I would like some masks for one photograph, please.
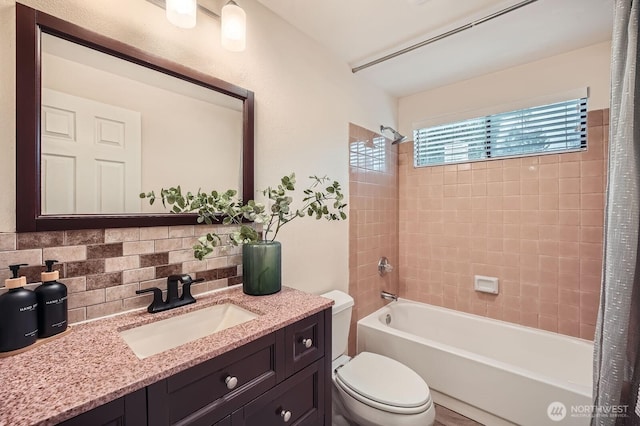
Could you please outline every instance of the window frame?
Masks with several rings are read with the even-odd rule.
[[[583,152],[588,149],[587,126],[588,102],[588,96],[580,96],[575,98],[518,109],[435,125],[414,130],[414,147],[413,151],[414,163],[414,168],[441,166],[494,160],[546,155],[554,155],[566,153]],[[500,133],[496,133],[491,125],[492,121],[499,121],[508,115],[521,113],[523,117],[528,114],[546,107],[551,112],[555,106],[563,105],[572,107],[574,103],[577,111],[570,119],[565,120],[565,135],[570,133],[566,131],[572,121],[577,123],[576,131],[579,135],[579,146],[554,149],[546,151],[542,150],[531,152],[521,152],[510,155],[496,154],[497,150],[505,150],[510,147],[497,147]],[[441,143],[443,147],[443,160],[438,162],[427,162],[431,158],[437,158],[436,155],[429,156],[429,148],[426,136],[420,137],[419,133],[436,129],[451,128],[458,125],[480,121],[484,121],[484,142],[476,142],[471,148],[477,148],[483,146],[482,158],[469,158],[469,153],[473,151],[468,144],[465,151],[446,154],[447,143],[452,151],[455,147],[454,143],[460,137],[478,137],[472,132],[455,134],[456,139]],[[456,155],[464,155],[468,158],[446,161],[447,155],[455,158]],[[553,126],[553,119],[549,118],[549,126]],[[522,143],[516,147],[525,147],[526,143]],[[521,137],[519,142],[525,142],[525,138]],[[565,144],[569,139],[565,136]],[[536,142],[533,146],[542,143]],[[562,143],[559,141],[551,143]],[[523,125],[522,129],[527,130]]]

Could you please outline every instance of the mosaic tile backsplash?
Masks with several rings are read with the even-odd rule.
[[[46,269],[42,266],[45,260],[52,259],[59,261],[53,269],[60,271],[60,279],[68,288],[69,324],[146,306],[151,302],[152,294],[136,295],[136,290],[154,287],[166,290],[166,277],[175,274],[189,274],[194,278],[205,278],[204,282],[192,284],[192,293],[197,294],[242,282],[242,258],[238,247],[224,246],[216,248],[215,252],[203,262],[194,259],[192,247],[199,236],[214,229],[206,226],[163,226],[159,227],[79,230],[27,233],[0,233],[0,286],[11,275],[7,265],[24,262],[30,266],[21,267],[20,274],[26,276],[29,288],[33,289],[40,284],[40,273]],[[231,232],[232,227],[214,227],[219,234]],[[6,290],[0,287],[0,294]]]

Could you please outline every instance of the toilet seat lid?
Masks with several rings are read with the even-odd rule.
[[[337,377],[341,383],[356,393],[368,399],[387,406],[405,408],[415,408],[423,406],[430,401],[430,392],[428,386],[418,374],[400,362],[384,356],[367,352],[362,352],[336,371]]]

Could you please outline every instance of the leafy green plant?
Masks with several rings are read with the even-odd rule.
[[[164,206],[170,208],[172,213],[198,213],[197,222],[207,224],[221,223],[224,225],[239,224],[239,229],[229,234],[229,242],[233,245],[253,242],[261,240],[274,241],[282,227],[297,218],[305,217],[313,217],[317,220],[324,219],[331,221],[346,219],[344,196],[339,183],[326,177],[309,176],[311,183],[303,192],[302,206],[296,209],[292,208],[293,199],[292,194],[295,189],[296,179],[294,173],[283,177],[277,187],[269,187],[261,192],[270,200],[268,208],[262,203],[250,199],[245,203],[237,197],[237,191],[231,190],[220,192],[214,190],[208,193],[199,191],[195,194],[188,192],[184,195],[180,186],[161,190],[158,196],[152,191],[140,194],[140,198],[147,199],[152,206],[158,197]],[[198,242],[194,247],[194,256],[200,261],[213,251],[216,246],[222,243],[221,237],[216,232],[210,232],[198,238]],[[260,224],[264,232],[262,236],[253,226],[246,223]]]

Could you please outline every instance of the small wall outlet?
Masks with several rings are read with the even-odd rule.
[[[485,276],[475,275],[474,278],[474,290],[480,292],[495,294],[499,294],[499,283],[497,277],[489,277]]]

